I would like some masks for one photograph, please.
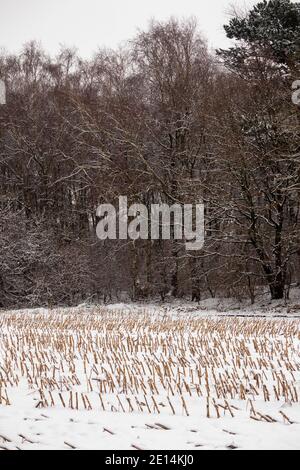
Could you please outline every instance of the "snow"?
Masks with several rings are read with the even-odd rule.
[[[287,319],[277,318],[278,308],[269,306],[267,318],[255,318],[246,310],[247,318],[228,316],[228,312],[209,311],[189,304],[172,306],[118,304],[104,307],[46,310],[42,309],[0,312],[0,449],[142,449],[146,450],[165,449],[187,450],[220,449],[300,449],[300,320],[290,312]]]
[[[199,412],[190,417],[165,415],[153,416],[134,413],[130,414],[90,411],[74,411],[59,409],[36,410],[32,408],[24,408],[22,401],[19,406],[1,407],[0,434],[10,439],[12,442],[3,442],[2,445],[10,449],[71,449],[70,445],[79,449],[95,449],[120,450],[133,449],[133,445],[145,450],[166,449],[186,450],[225,449],[232,445],[240,449],[300,449],[299,439],[300,424],[268,423],[250,420],[246,411],[239,412],[234,418],[227,416],[218,419],[214,418],[208,419]],[[295,408],[288,413],[296,420],[300,421],[300,411]],[[277,417],[280,407],[270,406],[271,412]],[[165,430],[160,428],[155,423],[163,424],[171,429]],[[269,409],[261,404],[258,408],[263,412]],[[32,443],[23,439],[28,438]]]

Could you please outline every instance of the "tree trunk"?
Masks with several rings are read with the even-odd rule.
[[[282,275],[280,275],[279,278],[277,277],[274,282],[270,284],[270,288],[271,296],[272,300],[280,300],[284,298],[285,288],[285,283]]]

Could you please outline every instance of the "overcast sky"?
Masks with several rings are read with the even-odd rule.
[[[40,41],[42,45],[49,53],[54,54],[58,52],[60,45],[76,46],[83,57],[89,57],[100,47],[114,47],[133,37],[138,29],[145,29],[151,18],[162,20],[174,15],[179,18],[195,16],[211,47],[220,47],[228,45],[222,26],[228,19],[229,5],[250,6],[258,1],[252,0],[111,0],[0,0],[0,46],[11,52],[18,51],[25,42],[34,39]]]

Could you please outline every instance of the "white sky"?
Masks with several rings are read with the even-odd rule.
[[[200,29],[209,41],[210,47],[220,47],[229,45],[222,27],[227,21],[229,7],[233,4],[237,6],[252,5],[258,1],[252,0],[0,0],[0,46],[11,52],[18,51],[25,42],[34,39],[40,41],[45,50],[52,54],[57,53],[60,45],[75,46],[83,57],[89,57],[100,47],[115,47],[124,41],[133,37],[138,29],[146,29],[150,18],[161,20],[174,16],[180,18],[193,16],[197,18]]]

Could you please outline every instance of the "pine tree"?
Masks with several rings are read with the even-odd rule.
[[[229,68],[240,72],[251,63],[251,58],[259,55],[272,62],[273,66],[277,67],[289,73],[299,70],[300,62],[300,2],[293,3],[289,0],[265,0],[259,3],[243,18],[235,17],[230,20],[229,24],[224,26],[227,37],[238,41],[235,45],[227,50],[221,49],[217,51],[218,55],[222,57],[226,66]]]

